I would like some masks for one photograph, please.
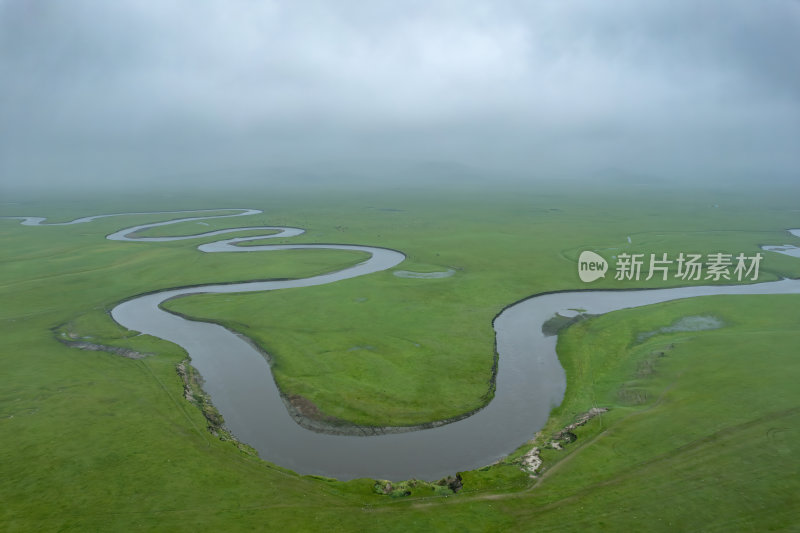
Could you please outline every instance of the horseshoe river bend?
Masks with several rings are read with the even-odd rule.
[[[309,278],[210,285],[165,290],[135,297],[117,305],[110,314],[121,326],[176,343],[185,349],[204,380],[204,388],[236,438],[256,449],[261,458],[303,474],[323,475],[344,480],[365,477],[384,479],[438,479],[457,472],[482,467],[504,457],[529,439],[544,425],[552,408],[562,401],[567,382],[556,353],[557,336],[543,334],[542,325],[557,313],[567,316],[575,308],[594,315],[621,309],[698,296],[729,294],[800,294],[800,280],[784,280],[749,284],[704,286],[635,290],[585,290],[537,294],[506,307],[493,321],[498,359],[495,396],[487,406],[465,418],[409,432],[396,427],[377,435],[340,435],[312,431],[299,425],[290,414],[272,377],[266,357],[246,339],[216,324],[189,320],[163,310],[159,305],[169,299],[199,293],[234,293],[310,287],[370,274],[395,267],[406,258],[399,250],[347,244],[293,244],[237,246],[241,242],[297,236],[304,232],[300,228],[265,226],[232,228],[187,236],[165,237],[141,237],[136,234],[158,226],[216,218],[242,217],[262,213],[254,209],[219,209],[232,214],[186,217],[127,228],[108,235],[109,240],[140,243],[173,241],[206,237],[246,230],[269,230],[273,234],[221,240],[197,247],[202,253],[252,253],[292,249],[336,249],[360,251],[370,255],[365,261],[345,269]],[[6,217],[21,219],[24,225],[42,225],[44,217]],[[77,224],[115,215],[102,215],[77,219],[63,224]]]

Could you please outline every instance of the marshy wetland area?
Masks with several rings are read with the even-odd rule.
[[[160,194],[24,196],[0,204],[0,323],[3,345],[0,361],[0,529],[12,531],[170,530],[405,531],[600,531],[789,530],[800,521],[800,407],[797,400],[800,303],[800,259],[787,252],[800,245],[797,185],[686,189],[649,184],[573,189],[565,185],[498,187],[475,184],[463,187],[331,187],[323,191],[289,188]],[[676,264],[651,279],[615,279],[613,268],[591,284],[578,279],[578,257],[585,249],[614,260],[625,254],[727,253],[763,256],[757,279],[676,279]]]

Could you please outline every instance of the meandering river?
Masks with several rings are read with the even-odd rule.
[[[262,252],[291,249],[342,249],[366,252],[370,257],[357,265],[339,271],[303,279],[222,284],[167,290],[135,297],[114,307],[112,317],[124,327],[174,342],[187,350],[193,365],[205,379],[204,388],[224,418],[227,427],[238,439],[254,447],[263,459],[304,474],[314,474],[346,479],[365,477],[398,480],[412,478],[435,480],[459,471],[482,467],[503,457],[528,440],[544,425],[551,409],[562,401],[567,381],[555,351],[557,336],[544,336],[541,325],[559,312],[568,314],[570,309],[584,309],[587,313],[596,314],[695,296],[730,294],[800,294],[800,280],[785,280],[744,285],[698,286],[664,289],[617,291],[574,291],[539,294],[511,305],[494,319],[499,360],[494,399],[483,409],[468,417],[439,427],[411,432],[365,436],[341,436],[314,432],[300,427],[288,413],[263,355],[241,337],[218,325],[188,320],[159,308],[165,300],[190,294],[252,292],[320,285],[390,269],[406,258],[401,252],[383,248],[343,244],[317,244],[236,246],[245,241],[292,237],[303,233],[303,229],[268,226],[242,227],[187,236],[165,237],[141,237],[136,234],[150,228],[190,221],[253,215],[262,211],[253,209],[230,209],[232,214],[188,217],[124,229],[106,236],[110,240],[143,243],[192,239],[248,230],[277,231],[272,235],[226,239],[197,247],[201,252]],[[22,225],[40,225],[46,219],[39,217],[4,217],[22,219]],[[114,215],[102,215],[77,219],[63,224],[76,224]]]

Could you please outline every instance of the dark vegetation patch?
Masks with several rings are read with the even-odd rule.
[[[542,328],[542,333],[546,336],[554,336],[564,329],[572,325],[583,321],[595,315],[584,313],[580,313],[572,317],[567,317],[557,313],[555,315],[543,323]]]
[[[578,416],[574,422],[566,426],[559,431],[553,434],[547,446],[556,449],[562,449],[566,445],[576,441],[579,437],[573,432],[579,427],[584,425],[595,417],[604,413],[608,412],[609,408],[601,407],[594,407]]]
[[[389,496],[394,498],[412,496],[420,497],[429,496],[441,496],[458,493],[463,487],[463,480],[461,474],[457,473],[454,475],[448,476],[435,482],[428,482],[414,479],[398,482],[393,482],[385,480],[376,480],[373,486],[373,491],[378,494]]]

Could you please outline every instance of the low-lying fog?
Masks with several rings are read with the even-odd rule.
[[[564,2],[358,2],[213,0],[160,2],[75,0],[68,2],[0,2],[0,192],[5,196],[25,189],[82,188],[106,189],[209,184],[268,184],[273,180],[315,183],[348,180],[403,182],[566,179],[707,182],[797,180],[800,151],[800,3],[791,0]]]

